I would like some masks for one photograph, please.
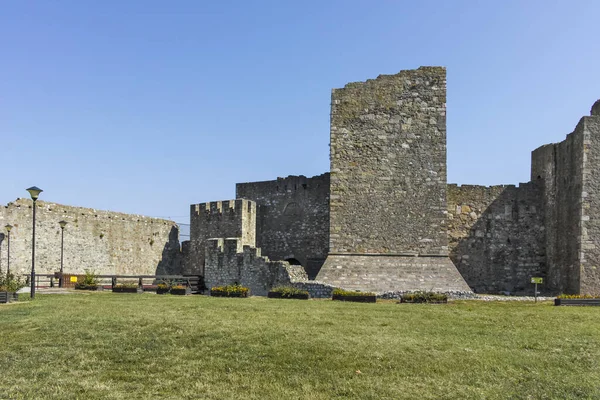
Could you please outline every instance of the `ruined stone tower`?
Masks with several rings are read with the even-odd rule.
[[[582,117],[576,127],[562,142],[543,146],[535,150],[532,154],[531,179],[542,187],[543,214],[545,229],[545,240],[548,286],[557,292],[595,294],[600,293],[600,99],[593,104],[590,115]]]
[[[416,70],[402,71],[395,75],[380,76],[374,80],[349,84],[332,92],[331,117],[330,236],[328,257],[317,277],[318,281],[346,288],[380,292],[402,290],[470,291],[468,286],[448,257],[448,242],[446,228],[446,69],[439,67],[422,67]]]
[[[217,201],[190,205],[190,229],[189,260],[186,273],[204,275],[205,257],[205,247],[209,238],[239,238],[241,246],[246,245],[255,246],[256,240],[255,236],[256,228],[256,204],[252,201],[237,199],[239,200]]]

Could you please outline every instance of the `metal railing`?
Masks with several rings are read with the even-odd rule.
[[[148,291],[156,290],[156,286],[161,283],[178,284],[191,288],[196,287],[197,290],[202,290],[201,285],[202,277],[197,275],[96,275],[98,282],[98,286],[108,289],[112,289],[117,285],[119,280],[132,281],[137,281],[138,288]],[[60,274],[35,274],[35,288],[59,288]],[[85,275],[63,274],[63,278],[69,278],[69,281],[63,281],[63,287],[68,288],[74,288],[76,281],[70,281],[71,277],[83,278]],[[28,284],[29,284],[30,275],[24,275]]]

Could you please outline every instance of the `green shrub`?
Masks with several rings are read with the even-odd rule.
[[[236,284],[230,285],[211,288],[211,294],[214,294],[226,296],[234,296],[245,297],[248,295],[249,289],[246,287]]]
[[[556,297],[559,299],[596,299],[600,298],[600,296],[596,295],[585,294],[581,295],[576,295],[560,294],[560,295]]]
[[[304,295],[308,296],[309,292],[305,290],[299,289],[295,287],[289,286],[280,286],[271,289],[270,292],[280,293],[282,298],[283,297],[291,297],[295,295]]]
[[[425,292],[416,292],[412,293],[408,293],[401,296],[401,302],[410,303],[434,303],[447,302],[448,297],[445,293]]]
[[[375,296],[375,293],[369,292],[350,291],[338,288],[333,289],[333,295],[336,296],[346,297],[363,296]]]
[[[11,272],[5,275],[3,273],[0,277],[0,291],[15,292],[17,291],[26,285],[24,281],[20,277],[15,277]]]
[[[91,271],[87,269],[85,269],[85,274],[83,278],[78,280],[77,284],[80,284],[86,286],[97,286],[98,284],[98,277],[95,273],[95,271]]]
[[[96,285],[88,285],[77,282],[75,285],[75,289],[82,290],[94,290],[98,288],[98,286]]]
[[[124,283],[120,284],[116,284],[114,287],[118,289],[125,288],[138,288],[138,284],[136,283]]]

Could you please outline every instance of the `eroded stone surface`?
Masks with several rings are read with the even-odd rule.
[[[58,222],[62,220],[67,221],[64,233],[64,273],[82,274],[87,270],[93,271],[97,274],[146,275],[179,273],[181,262],[178,227],[173,221],[128,214],[62,205],[38,200],[36,211],[36,274],[50,274],[60,270],[61,229]],[[32,222],[33,212],[31,199],[19,199],[0,208],[0,226],[3,231],[6,224],[13,225],[10,235],[10,271],[17,274],[28,274],[31,270]],[[1,248],[2,270],[6,272],[7,260],[7,240],[3,240]]]

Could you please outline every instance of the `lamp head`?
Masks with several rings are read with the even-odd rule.
[[[35,186],[29,187],[31,188],[26,189],[30,194],[31,197],[34,201],[38,199],[39,195],[43,190]]]
[[[61,221],[59,221],[59,226],[60,224],[61,229],[64,229],[67,224],[67,222],[63,220]]]
[[[8,223],[5,227],[8,233],[9,231],[9,234],[13,226],[9,224]]]

